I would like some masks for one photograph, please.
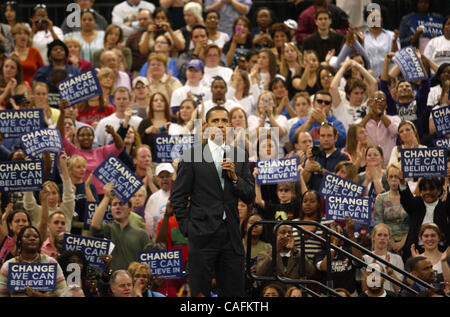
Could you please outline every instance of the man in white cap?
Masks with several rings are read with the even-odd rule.
[[[160,190],[151,195],[145,207],[145,214],[146,228],[147,232],[152,240],[155,240],[157,231],[157,227],[158,223],[164,216],[168,199],[169,199],[171,187],[173,182],[172,177],[175,171],[171,163],[161,163],[156,166],[155,173],[157,177],[157,181],[159,182]]]
[[[150,96],[149,83],[147,78],[140,76],[134,79],[132,83],[133,89],[133,99],[132,112],[137,111],[136,115],[143,119],[147,118],[147,114],[150,100]]]

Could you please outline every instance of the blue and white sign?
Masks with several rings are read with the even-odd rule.
[[[444,135],[450,134],[450,106],[446,106],[444,107],[440,107],[434,110],[432,110],[431,114],[434,122],[437,134],[441,136],[446,136]]]
[[[44,180],[44,167],[43,160],[35,160],[31,161],[20,161],[12,162],[14,161],[0,162],[0,191],[5,192],[39,191],[41,191]]]
[[[328,195],[326,199],[326,220],[332,220],[345,221],[345,217],[349,217],[353,219],[354,222],[365,224],[370,224],[371,218],[372,207],[371,200],[366,197],[349,197],[338,195]]]
[[[16,138],[21,136],[22,134],[30,132],[44,127],[44,115],[42,109],[25,109],[23,110],[0,110],[0,131],[4,138]]]
[[[39,155],[44,152],[51,152],[58,153],[62,151],[62,143],[60,131],[56,129],[39,129],[41,130],[36,130],[23,135],[20,137],[21,143],[25,153],[29,156],[35,157]]]
[[[84,225],[84,229],[86,230],[90,230],[90,227],[92,222],[92,218],[97,207],[98,206],[96,202],[90,202],[86,201],[85,212]],[[106,211],[104,215],[103,222],[104,224],[113,223],[114,221],[111,212],[109,203]]]
[[[84,72],[79,75],[71,77],[58,83],[57,86],[59,93],[61,99],[66,99],[69,103],[71,105],[77,104],[90,99],[94,97],[102,94],[102,90],[95,71],[93,68],[89,70]]]
[[[350,181],[340,177],[337,175],[332,173],[326,172],[322,180],[322,181],[319,193],[324,197],[327,195],[339,195],[355,197],[363,195],[365,191],[365,187],[356,183]]]
[[[9,263],[8,270],[7,290],[10,292],[25,292],[25,288],[29,287],[35,291],[43,292],[54,291],[56,290],[57,278],[57,263]]]
[[[182,251],[181,249],[176,249],[174,250],[165,250],[145,251],[138,253],[138,261],[141,263],[145,263],[149,265],[154,276],[158,276],[164,279],[181,279],[184,277],[182,267],[183,262]]]
[[[160,163],[165,162],[171,162],[176,159],[181,157],[184,150],[191,147],[195,144],[196,140],[196,134],[176,135],[165,135],[161,134],[154,136],[156,158],[156,162]]]
[[[419,26],[424,26],[424,32],[423,37],[430,38],[430,39],[434,37],[443,35],[442,31],[443,29],[443,23],[444,21],[442,17],[433,16],[429,15],[412,14],[410,21],[410,26],[411,34],[414,34]]]
[[[397,64],[401,71],[406,81],[410,81],[410,82],[423,80],[427,77],[424,68],[420,59],[415,51],[413,47],[409,46],[409,47],[404,48],[397,52],[393,58],[393,61]]]
[[[436,138],[438,139],[434,139],[433,142],[434,146],[440,148],[446,148],[444,149],[450,148],[450,138]]]
[[[405,178],[428,177],[447,177],[447,150],[442,148],[415,148],[411,149],[401,149],[401,164],[403,176]]]
[[[105,254],[111,254],[113,247],[111,241],[105,239],[101,239],[65,233],[64,235],[62,247],[62,252],[69,250],[78,250],[84,253],[86,258],[90,265],[100,270],[105,269],[105,263],[99,259],[100,255]]]
[[[136,176],[134,172],[129,169],[114,153],[111,153],[97,168],[93,173],[95,177],[96,177],[104,184],[110,183],[114,184],[114,194],[123,202],[127,202],[139,189],[144,183]]]
[[[256,179],[257,184],[261,185],[278,184],[278,183],[295,182],[300,179],[300,174],[298,173],[299,157],[293,157],[291,158],[282,159],[274,160],[258,160],[256,164],[259,172]]]

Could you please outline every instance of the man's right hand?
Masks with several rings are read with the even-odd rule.
[[[112,192],[114,189],[114,184],[110,183],[106,183],[108,184],[105,184],[103,188],[104,190],[104,196],[108,198],[109,199],[111,199],[113,195]]]

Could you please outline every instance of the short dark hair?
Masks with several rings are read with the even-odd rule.
[[[336,127],[334,125],[327,122],[325,123],[326,122],[322,123],[318,129],[318,133],[320,136],[320,130],[323,128],[332,128],[333,130],[334,137],[338,135],[338,131]]]
[[[405,269],[407,272],[411,272],[416,270],[419,262],[428,259],[424,256],[417,256],[415,257],[411,257],[406,261],[405,265]]]
[[[212,13],[218,14],[217,15],[220,21],[220,13],[218,11],[214,10],[206,10],[203,14],[203,19],[206,20],[207,16]]]
[[[204,25],[198,24],[196,25],[192,28],[191,35],[195,30],[199,29],[203,29],[206,33],[207,35],[208,33],[207,29]]]
[[[431,189],[438,189],[442,190],[444,184],[443,179],[434,177],[432,178],[428,178],[422,178],[420,181],[418,185],[419,189],[419,191],[421,191],[425,190],[426,187],[429,187]]]
[[[317,11],[315,15],[315,20],[317,20],[318,16],[321,14],[327,14],[330,19],[332,18],[331,12],[329,10],[323,9],[321,9]]]
[[[223,81],[225,85],[226,88],[227,86],[227,84],[223,77],[222,77],[218,75],[219,76],[214,76],[212,81],[211,84],[211,90],[212,88],[212,87],[216,81]]]
[[[322,95],[326,95],[330,97],[332,100],[332,96],[331,93],[325,90],[321,90],[317,91],[314,97],[314,101],[316,101],[317,97],[319,94]]]
[[[209,118],[210,117],[212,112],[217,111],[225,111],[227,113],[228,119],[230,119],[230,115],[229,111],[225,108],[217,105],[208,110],[206,114],[206,122],[208,122]]]

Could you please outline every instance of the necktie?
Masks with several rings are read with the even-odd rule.
[[[223,152],[224,152],[222,147],[217,147],[215,151],[214,160],[218,174],[222,187],[223,190],[224,188],[224,179],[222,176],[222,169],[221,165],[223,161]]]

